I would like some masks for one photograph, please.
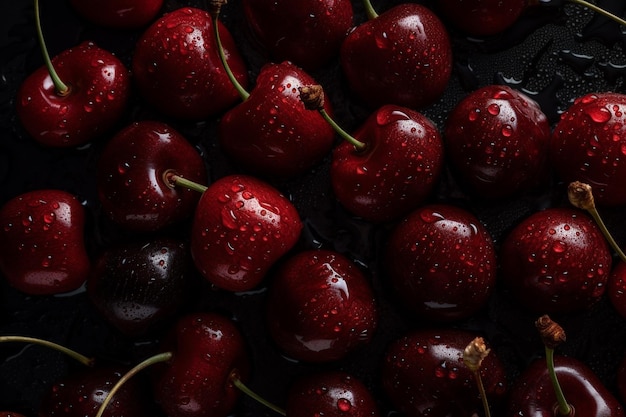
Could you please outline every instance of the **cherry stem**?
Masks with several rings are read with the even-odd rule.
[[[590,9],[597,13],[598,13],[613,20],[621,25],[626,26],[626,20],[623,19],[585,0],[567,0],[573,3],[577,4]]]
[[[51,348],[65,354],[83,364],[87,366],[94,366],[94,358],[89,358],[75,351],[61,345],[48,341],[41,339],[31,337],[23,336],[0,336],[0,343],[7,342],[20,342],[36,344],[42,346]]]
[[[229,79],[240,96],[243,101],[247,100],[250,95],[236,78],[233,73],[227,61],[219,32],[219,15],[221,10],[221,6],[226,3],[226,0],[212,0],[210,3],[212,10],[214,32],[218,49],[220,59]]]
[[[198,183],[187,179],[179,175],[173,170],[166,170],[163,175],[163,178],[166,183],[169,186],[173,188],[177,186],[182,187],[202,193],[206,191],[208,187],[204,185]]]
[[[618,255],[623,262],[626,262],[626,256],[609,231],[601,217],[596,207],[591,185],[576,181],[569,184],[568,189],[568,196],[570,203],[576,207],[587,211],[591,215],[610,245]]]
[[[46,46],[42,30],[39,7],[39,0],[34,0],[35,17],[38,41],[42,51],[43,59],[55,88],[56,92],[59,96],[65,96],[69,94],[70,90],[68,86],[61,80],[53,66],[51,59]]]
[[[365,13],[369,20],[370,20],[374,19],[378,17],[378,14],[371,4],[371,0],[363,0],[363,4],[365,8]]]
[[[270,409],[283,416],[286,416],[286,411],[283,409],[268,401],[253,391],[245,384],[241,381],[236,370],[231,372],[230,379],[234,386],[242,392],[251,398]]]
[[[547,346],[545,346],[546,360],[548,371],[551,381],[556,397],[558,405],[558,410],[559,415],[565,416],[569,416],[572,410],[566,399],[561,387],[555,370],[554,361],[554,349]]]
[[[122,376],[118,381],[111,389],[101,404],[95,417],[102,417],[103,414],[106,408],[117,392],[129,379],[144,369],[155,364],[169,361],[173,357],[173,352],[164,352],[148,358],[135,366]]]
[[[491,417],[490,409],[486,393],[480,372],[480,368],[483,360],[486,358],[490,351],[486,346],[484,339],[480,337],[476,337],[468,344],[463,353],[463,362],[473,374],[476,381],[486,417]]]

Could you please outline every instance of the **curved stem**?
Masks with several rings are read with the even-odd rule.
[[[57,94],[61,96],[66,96],[70,90],[68,86],[61,80],[53,66],[45,42],[41,26],[39,6],[39,0],[34,0],[35,15],[37,34],[38,39],[41,49],[44,61],[56,90]]]
[[[0,336],[0,343],[7,342],[19,342],[30,343],[51,348],[65,354],[83,364],[87,366],[93,366],[94,362],[94,358],[89,358],[75,351],[53,342],[48,341],[36,338],[23,336]]]
[[[556,397],[558,405],[558,410],[559,415],[566,416],[571,415],[571,408],[566,400],[563,392],[559,383],[556,373],[554,363],[554,349],[550,348],[546,346],[545,349],[546,356],[546,360],[548,371]]]
[[[328,114],[324,108],[320,108],[318,111],[322,116],[333,128],[338,135],[343,139],[347,141],[353,145],[357,150],[362,150],[366,148],[366,144],[358,140],[351,135],[338,125]]]
[[[132,377],[144,369],[158,363],[169,361],[173,356],[172,352],[165,352],[151,357],[143,361],[131,369],[124,375],[120,379],[112,388],[107,395],[101,404],[95,417],[102,417],[103,413],[110,402],[119,389]]]
[[[263,398],[253,391],[242,382],[237,375],[237,371],[233,371],[230,377],[231,381],[238,389],[251,398],[279,414],[286,417],[286,412],[281,408],[277,406]]]
[[[363,0],[363,4],[365,8],[366,15],[370,20],[374,19],[378,17],[378,14],[373,7],[371,3],[371,0]]]
[[[250,95],[236,78],[233,73],[228,63],[221,40],[219,32],[219,6],[213,13],[213,22],[214,32],[219,53],[220,59],[229,79],[237,91],[243,101],[247,100]]]
[[[585,0],[567,0],[574,3],[590,9],[597,13],[598,13],[613,20],[621,25],[626,26],[626,20],[623,19]]]
[[[614,239],[612,235],[609,231],[595,207],[587,210],[592,217],[593,218],[603,234],[608,241],[610,245],[615,251],[623,262],[626,262],[626,255],[622,250]]]
[[[178,186],[182,187],[202,193],[207,190],[207,186],[200,184],[182,177],[172,170],[166,170],[163,175],[164,180],[171,188]]]
[[[480,397],[481,397],[482,402],[485,414],[485,417],[491,417],[490,409],[489,404],[484,386],[479,370],[477,370],[473,372],[478,388]]]

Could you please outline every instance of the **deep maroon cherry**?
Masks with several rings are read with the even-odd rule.
[[[477,36],[489,36],[497,34],[507,29],[515,23],[527,6],[527,0],[439,0],[437,6],[437,11],[443,15],[445,20],[464,32],[470,35]]]
[[[273,340],[286,355],[294,359],[312,362],[325,362],[341,359],[356,349],[369,343],[376,329],[378,320],[375,299],[368,280],[355,264],[344,256],[333,251],[323,250],[309,250],[297,254],[285,261],[273,277],[268,294],[267,309],[268,329]]]
[[[134,78],[138,88],[145,101],[167,116],[188,120],[201,120],[221,113],[237,102],[239,95],[229,80],[220,60],[214,35],[212,18],[205,10],[189,7],[183,7],[166,14],[149,26],[137,43],[132,63]],[[230,33],[221,23],[218,28],[229,64],[236,78],[243,84],[247,85],[247,69]]]
[[[100,155],[97,168],[97,180],[98,196],[105,214],[115,222],[131,230],[140,231],[152,231],[164,228],[192,216],[200,196],[196,191],[173,186],[165,177],[168,172],[173,172],[182,177],[202,184],[208,181],[204,160],[196,148],[185,139],[179,132],[162,122],[150,121],[140,121],[127,126],[115,135],[105,146]]]
[[[160,11],[165,0],[94,0],[87,2],[79,0],[70,0],[71,4],[78,13],[86,19],[101,26],[124,29],[133,29],[143,27],[152,21]]]
[[[537,103],[524,94],[506,86],[490,85],[474,91],[459,102],[448,116],[444,136],[447,157],[460,182],[472,192],[482,197],[493,198],[509,197],[526,190],[544,180],[548,173],[547,166],[551,134],[549,122]]]
[[[193,266],[187,245],[177,240],[162,238],[118,244],[107,249],[98,256],[87,282],[87,290],[90,300],[103,317],[116,328],[129,337],[139,337],[156,330],[179,310],[186,298],[190,285],[191,273]]]
[[[85,246],[84,231],[86,216],[85,209],[74,195],[62,190],[50,189],[42,189],[21,194],[8,201],[0,210],[0,270],[9,284],[21,291],[30,294],[58,294],[78,289],[85,281],[90,269],[90,260]]]
[[[452,69],[452,52],[449,37],[445,27],[436,15],[422,4],[406,3],[395,6],[381,14],[370,13],[370,19],[353,30],[343,42],[340,52],[341,65],[349,86],[359,99],[375,109],[386,104],[395,104],[415,109],[424,107],[438,99],[446,88]]]
[[[470,416],[475,413],[482,414],[482,406],[474,376],[463,362],[463,352],[468,343],[476,336],[466,331],[449,328],[437,330],[415,330],[396,340],[392,341],[385,354],[381,367],[381,378],[384,391],[396,410],[409,417],[419,417]],[[484,360],[479,371],[492,408],[499,409],[505,397],[507,385],[505,368],[493,351]]]
[[[302,376],[290,387],[285,411],[288,417],[308,417],[312,416],[339,417],[375,417],[380,415],[376,400],[371,392],[362,381],[343,371],[322,371],[310,375]]]
[[[287,60],[308,70],[314,70],[325,64],[338,53],[341,43],[353,25],[353,9],[350,0],[311,0],[294,2],[288,0],[272,1],[246,0],[242,3],[246,19],[259,41],[275,61],[281,62]]]
[[[502,282],[510,289],[511,295],[525,307],[540,314],[547,313],[565,313],[587,309],[601,298],[605,290],[612,263],[610,250],[602,234],[594,222],[583,211],[567,208],[549,208],[530,215],[515,226],[505,238],[500,251],[501,275]]]
[[[611,303],[615,309],[622,317],[626,318],[626,263],[622,262],[618,262],[612,270],[609,276],[607,288],[606,292]]]
[[[486,229],[474,215],[463,209],[449,205],[436,204],[418,208],[399,223],[393,231],[387,242],[386,249],[385,268],[390,283],[402,304],[419,318],[427,320],[451,321],[469,317],[484,307],[494,288],[496,276],[496,257],[492,239]]]
[[[610,92],[588,94],[575,100],[573,104],[562,114],[560,120],[554,129],[551,144],[551,161],[560,178],[566,182],[580,181],[590,184],[593,188],[597,205],[614,206],[626,204],[626,190],[621,179],[626,175],[626,136],[622,133],[626,132],[626,95]]]
[[[215,181],[203,193],[196,209],[191,232],[191,251],[196,267],[207,280],[216,286],[231,291],[244,291],[253,289],[261,282],[270,267],[291,249],[299,239],[302,225],[298,212],[292,203],[274,187],[265,182],[253,177],[244,175],[230,175]]]

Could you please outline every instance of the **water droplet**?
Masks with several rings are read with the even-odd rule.
[[[609,110],[604,107],[593,107],[586,109],[586,112],[594,122],[599,123],[605,123],[611,119],[611,114]]]
[[[337,402],[337,408],[342,412],[348,412],[350,411],[352,406],[351,402],[347,399],[343,398],[339,398]]]
[[[498,115],[500,112],[500,107],[497,103],[493,103],[489,105],[487,109],[489,113],[490,114],[494,116]]]

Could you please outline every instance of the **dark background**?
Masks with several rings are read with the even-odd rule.
[[[527,13],[507,32],[489,39],[470,39],[450,28],[455,56],[454,75],[442,99],[423,111],[441,128],[450,109],[470,90],[492,83],[506,84],[523,91],[539,102],[553,124],[576,96],[589,92],[611,90],[625,93],[626,62],[624,29],[577,6],[538,7]],[[59,188],[76,194],[88,210],[87,246],[94,257],[108,245],[131,237],[102,219],[95,194],[95,165],[103,140],[78,149],[43,149],[27,136],[15,116],[15,92],[24,78],[43,63],[36,41],[32,2],[0,1],[0,205],[20,193],[41,188]],[[430,325],[406,318],[399,310],[384,283],[379,254],[391,224],[373,226],[352,217],[340,208],[329,191],[328,159],[311,173],[275,185],[293,200],[306,226],[298,248],[321,247],[340,251],[356,261],[371,278],[380,303],[381,321],[372,345],[329,367],[339,367],[363,379],[378,396],[384,412],[392,411],[380,391],[377,375],[380,359],[388,343],[409,329]],[[90,304],[82,289],[72,294],[50,297],[29,297],[0,283],[0,334],[22,334],[55,341],[107,362],[131,365],[157,350],[159,334],[137,340],[124,337],[101,320]],[[317,368],[288,361],[277,352],[266,338],[262,315],[266,284],[253,293],[233,294],[212,290],[197,277],[202,289],[187,305],[186,309],[220,311],[235,318],[248,342],[255,367],[250,386],[281,406],[285,401],[285,390],[295,375]],[[0,408],[35,415],[41,395],[54,381],[79,367],[62,355],[36,346],[0,345]],[[605,298],[589,311],[558,318],[568,334],[568,342],[559,350],[585,361],[614,393],[617,366],[626,348],[626,324]],[[454,326],[485,334],[499,358],[506,364],[511,382],[531,360],[544,353],[532,324],[536,317],[517,306],[505,289],[499,287],[483,312]],[[469,209],[487,226],[497,245],[516,222],[538,209],[567,203],[563,184],[549,177],[541,189],[504,202],[483,201],[464,194],[446,172],[432,201],[449,202]],[[86,39],[116,53],[128,65],[140,31],[117,31],[100,28],[81,20],[64,0],[50,0],[41,4],[43,28],[51,56]],[[178,129],[205,155],[211,181],[229,173],[246,172],[223,157],[215,141],[215,120],[192,124],[168,120],[154,114],[135,97],[132,110],[119,125],[142,118],[157,117]],[[357,127],[369,113],[345,89],[337,61],[312,74],[325,88],[335,107],[336,119],[348,130]],[[233,0],[223,9],[222,18],[234,35],[249,65],[251,81],[266,59],[249,34],[237,0]],[[623,208],[602,211],[618,242],[626,244],[625,214]],[[250,400],[242,398],[236,414],[272,414]],[[600,0],[598,4],[625,17],[626,5],[622,0]],[[163,12],[185,5],[204,7],[202,2],[167,1]],[[379,13],[400,2],[379,0],[373,2]],[[360,1],[353,1],[357,24],[365,20]]]

